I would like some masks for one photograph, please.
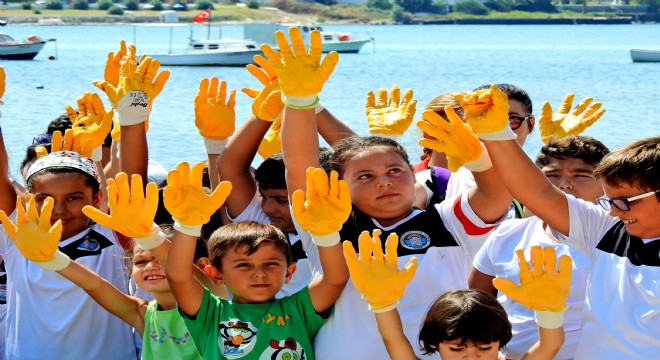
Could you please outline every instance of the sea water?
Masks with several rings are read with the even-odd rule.
[[[398,85],[402,90],[412,88],[418,103],[417,120],[426,102],[444,92],[472,89],[483,84],[506,82],[517,85],[530,92],[538,122],[542,103],[547,100],[556,111],[566,93],[576,93],[576,101],[589,96],[603,103],[607,113],[583,134],[598,138],[611,148],[616,148],[636,139],[660,134],[660,63],[631,63],[630,48],[660,49],[660,25],[420,25],[400,26],[337,25],[325,27],[331,31],[369,33],[376,41],[365,46],[359,54],[342,54],[334,72],[323,88],[321,99],[328,109],[360,134],[368,134],[364,105],[367,91]],[[108,51],[116,51],[121,38],[138,45],[138,52],[162,52],[184,50],[190,31],[188,26],[174,28],[121,25],[97,25],[93,26],[6,26],[3,31],[20,40],[32,34],[58,40],[48,43],[34,61],[0,61],[7,74],[7,84],[0,123],[10,158],[10,173],[20,179],[18,165],[34,134],[44,132],[49,121],[64,113],[64,105],[76,106],[76,98],[86,91],[99,91],[91,84],[94,79],[102,79]],[[251,100],[239,90],[244,87],[259,88],[260,84],[242,67],[166,67],[172,74],[163,91],[154,102],[148,135],[150,157],[172,170],[179,161],[197,162],[206,159],[202,139],[195,128],[193,101],[202,78],[215,76],[227,81],[230,88],[237,90],[236,107],[237,127],[249,115]],[[420,134],[414,124],[401,139],[414,161],[420,156],[421,148],[416,144]],[[525,151],[533,157],[541,146],[538,125],[525,145]],[[223,25],[221,29],[224,37],[242,38],[242,25]],[[207,28],[201,26],[194,29],[194,38],[207,38]],[[219,28],[212,27],[211,37],[219,36]],[[109,103],[101,93],[107,108]]]

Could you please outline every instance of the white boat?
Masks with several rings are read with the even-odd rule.
[[[321,26],[313,25],[278,23],[247,23],[242,26],[244,26],[244,39],[252,40],[260,44],[268,44],[272,46],[277,46],[274,34],[276,30],[281,30],[288,34],[288,28],[292,26],[296,26],[300,28],[302,36],[307,44],[309,41],[309,35],[313,30],[317,30],[321,32],[322,48],[323,52],[335,51],[341,53],[358,53],[363,46],[374,40],[369,32],[355,34],[342,32],[325,31]]]
[[[633,62],[660,62],[660,50],[651,50],[635,49],[631,49],[630,54]]]
[[[0,59],[25,60],[31,60],[42,50],[45,45],[47,40],[38,37],[33,35],[29,36],[26,40],[18,41],[6,34],[0,32]]]

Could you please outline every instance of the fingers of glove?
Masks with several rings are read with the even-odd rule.
[[[506,94],[494,84],[492,84],[490,88],[491,89],[490,96],[491,101],[498,106],[506,105],[508,110],[508,98]]]
[[[246,68],[250,74],[256,78],[261,84],[265,86],[266,85],[270,82],[270,79],[268,75],[260,68],[253,64],[248,64]]]
[[[596,117],[596,119],[592,121],[593,115],[597,113],[601,108],[603,103],[597,102],[591,104],[586,108],[584,110],[580,115],[581,121],[581,123],[585,123],[586,127],[592,124],[598,119]]]
[[[413,93],[412,89],[408,89],[404,91],[403,97],[401,103],[401,105],[404,105],[410,103],[413,99]]]
[[[369,111],[373,109],[376,106],[375,101],[375,96],[373,92],[374,91],[368,91],[367,95],[366,104],[365,102],[366,115],[369,115]]]
[[[28,214],[27,216],[26,208],[23,204],[23,198],[19,196],[17,196],[16,209],[17,214],[16,217],[16,225],[27,223],[28,219]],[[25,201],[26,203],[30,201],[34,198],[34,194],[28,193],[25,197]]]
[[[151,101],[161,93],[166,83],[170,76],[170,71],[166,70],[164,70],[160,72],[156,78],[153,83],[153,92],[150,96],[149,100]]]
[[[227,181],[222,181],[216,188],[211,195],[212,202],[214,205],[216,211],[223,204],[231,192],[232,188],[231,182]]]
[[[107,202],[109,210],[111,211],[117,206],[118,200],[118,196],[119,196],[116,183],[114,179],[107,179],[106,181],[107,185],[106,189],[108,198]]]
[[[277,75],[274,70],[270,65],[267,59],[260,55],[254,55],[253,59],[257,65],[258,64],[263,70],[262,73],[265,72],[268,77],[267,83],[268,82],[269,82],[276,79]]]
[[[373,244],[373,253],[374,261],[381,263],[384,263],[385,258],[384,257],[382,242],[381,241],[380,236],[382,232],[380,229],[376,229],[372,232]]]
[[[93,110],[95,114],[99,115],[107,113],[106,112],[103,103],[98,94],[94,93],[93,92],[90,96],[90,103]]]
[[[543,261],[544,271],[548,276],[552,278],[557,278],[558,274],[556,266],[556,250],[552,247],[548,246],[543,249]]]
[[[216,77],[211,77],[210,83],[207,96],[208,100],[206,101],[210,101],[215,104],[220,99],[224,101],[224,97],[226,96],[226,81],[221,81]]]
[[[352,205],[348,183],[348,182],[344,180],[338,180],[338,196],[341,202],[346,204],[349,211],[349,213],[352,206]]]
[[[571,113],[576,116],[579,116],[589,105],[593,100],[593,98],[589,97],[587,97],[580,101],[577,106],[573,109]]]
[[[38,209],[37,211],[36,203],[34,200],[34,196],[29,196],[31,197],[26,197],[26,211],[27,221],[37,223],[39,218]],[[48,214],[48,217],[50,217],[50,214]]]
[[[147,205],[151,208],[153,208],[154,212],[157,210],[159,201],[159,193],[158,185],[153,182],[149,182],[146,186],[145,199]],[[138,175],[132,175],[134,176],[138,176],[140,185],[142,185],[142,178]],[[142,188],[142,186],[139,187]]]
[[[232,90],[230,90],[229,98],[226,103],[228,107],[229,107],[233,110],[235,106],[235,98],[236,92],[233,88]]]
[[[416,108],[417,100],[413,99],[406,104],[404,112],[404,117],[412,122],[412,120],[416,112]]]
[[[400,102],[400,90],[398,86],[395,85],[391,88],[389,105],[394,107],[398,107]]]
[[[338,178],[338,174],[337,171],[332,170],[330,174],[329,181],[329,197],[333,199],[338,199],[343,200],[341,196],[342,192],[340,188],[340,182]]]
[[[39,227],[43,229],[49,229],[51,226],[51,219],[52,213],[54,206],[54,199],[48,196],[44,201],[41,210],[40,216],[37,215],[36,201],[32,200],[30,207],[34,207],[35,216],[38,216],[34,219],[38,218],[39,222]]]
[[[142,61],[141,61],[135,70],[134,79],[140,80],[146,83],[150,83],[155,77],[155,72],[150,72],[149,68],[154,61],[152,57],[147,57]]]
[[[584,123],[587,127],[590,126],[603,116],[606,111],[605,109],[600,109],[596,111],[596,112],[589,116],[584,119]]]
[[[178,164],[176,168],[179,174],[179,181],[180,181],[179,185],[182,187],[186,187],[191,185],[190,178],[190,167],[189,163],[185,162],[182,162]]]
[[[195,98],[195,102],[196,104],[200,103],[204,103],[207,101],[209,89],[209,82],[210,82],[208,78],[203,78],[200,82],[198,93],[196,97]]]
[[[467,128],[462,119],[458,115],[455,111],[453,107],[447,105],[444,109],[446,115],[448,120],[451,127],[466,128]],[[447,124],[444,121],[440,123],[443,124]]]
[[[552,123],[553,119],[552,107],[551,107],[550,103],[546,101],[546,102],[543,103],[542,107],[541,116],[539,121],[539,125],[542,127],[547,124]]]
[[[327,54],[321,63],[320,67],[316,71],[317,74],[319,74],[319,80],[322,84],[325,83],[334,70],[338,61],[338,52],[332,51]],[[319,58],[320,56],[320,48],[319,50]]]
[[[133,202],[133,201],[144,202],[145,198],[144,186],[141,175],[137,174],[133,174],[131,177],[130,192],[130,201]]]
[[[78,113],[69,105],[65,105],[65,110],[69,119],[70,119],[72,123],[75,123],[78,117]]]
[[[530,250],[530,254],[531,264],[533,275],[536,279],[540,278],[544,271],[543,266],[543,249],[539,246],[532,246]]]
[[[180,181],[181,176],[179,170],[178,172],[178,168],[173,170],[169,171],[167,177],[167,181],[168,187],[177,187],[177,188],[181,187],[181,179]]]
[[[40,146],[35,149],[35,150],[37,158],[39,158],[48,155],[47,149],[45,147],[41,146]]]
[[[79,118],[84,116],[87,115],[86,104],[86,98],[88,93],[83,93],[83,95],[82,95],[76,99],[78,110],[78,116],[74,119],[69,118],[74,122]]]
[[[320,31],[315,30],[310,33],[310,40],[309,55],[315,65],[321,62],[322,51],[322,47],[321,36]]]
[[[277,74],[277,69],[281,67],[280,61],[281,61],[282,56],[281,52],[276,51],[271,47],[267,44],[261,44],[260,49],[264,54],[269,64],[275,71]]]
[[[249,97],[253,99],[255,99],[261,92],[257,90],[244,87],[240,90],[247,95]]]
[[[564,98],[557,112],[557,115],[565,115],[569,113],[571,109],[572,105],[575,95],[573,94],[569,94],[564,97]]]
[[[64,135],[64,139],[62,144],[62,148],[59,150],[73,150],[74,142],[74,134],[72,130],[73,129],[66,129]]]
[[[386,251],[385,256],[385,264],[388,268],[393,269],[397,269],[398,263],[397,249],[398,245],[398,235],[395,233],[390,233],[386,240],[385,247]]]
[[[433,139],[427,138],[423,138],[418,141],[418,143],[421,147],[431,149],[435,151],[438,151],[442,152],[441,149],[444,149],[443,144],[440,140]]]
[[[387,90],[383,88],[382,88],[378,90],[378,97],[376,105],[377,107],[382,108],[387,107],[387,99],[388,93],[387,95]]]
[[[566,284],[570,286],[572,274],[572,260],[570,256],[566,255],[562,255],[559,259],[558,264],[559,278],[562,284]]]
[[[300,29],[297,27],[289,27],[288,32],[291,44],[293,51],[293,56],[298,58],[307,55],[307,51]]]
[[[94,140],[91,138],[86,138],[79,153],[84,157],[91,158],[95,147]]]
[[[520,271],[519,274],[519,278],[522,285],[533,279],[533,275],[532,270],[530,266],[525,258],[523,249],[516,250],[516,254],[518,258],[518,263]]]
[[[362,231],[358,239],[358,249],[360,256],[360,262],[367,265],[372,261],[372,256],[374,245],[373,240],[368,231]],[[374,230],[375,232],[380,230]]]
[[[205,166],[205,164],[201,162],[199,162],[194,164],[190,171],[189,182],[190,185],[196,188],[201,188],[202,186],[203,170]]]
[[[294,216],[299,223],[304,221],[303,217],[305,212],[306,212],[306,208],[305,203],[306,197],[305,190],[299,189],[292,194],[291,199],[291,205]]]
[[[125,206],[129,203],[131,195],[129,190],[128,175],[124,172],[119,172],[115,177],[115,181],[117,188],[117,206]]]
[[[15,239],[16,237],[16,228],[15,224],[11,221],[4,211],[0,210],[0,221],[2,224],[7,234],[11,239]]]
[[[282,57],[282,61],[288,61],[294,57],[294,54],[288,41],[283,31],[279,30],[274,33],[275,39]],[[270,55],[266,54],[266,51],[264,51],[264,55],[268,57],[270,63],[272,64]]]
[[[311,174],[316,191],[315,191],[318,196],[328,197],[330,194],[330,187],[329,180],[328,176],[324,170],[320,168],[311,168],[313,169]]]
[[[343,252],[349,271],[351,278],[355,277],[355,272],[359,270],[360,266],[360,262],[358,260],[357,254],[353,245],[350,241],[344,241],[342,245],[343,245]],[[0,218],[5,214],[1,213]]]
[[[406,264],[402,269],[400,273],[401,275],[402,281],[406,284],[410,283],[410,282],[413,278],[417,270],[418,265],[418,261],[417,257],[412,257]]]
[[[82,212],[90,219],[101,226],[108,228],[112,228],[112,217],[109,215],[104,213],[98,209],[92,206],[88,205],[82,208]]]

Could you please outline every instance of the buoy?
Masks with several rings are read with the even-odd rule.
[[[36,89],[44,89],[44,86],[43,85],[40,85],[36,86]]]
[[[55,56],[52,55],[47,58],[50,60],[55,60],[56,59]]]

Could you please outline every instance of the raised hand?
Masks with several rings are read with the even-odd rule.
[[[494,84],[488,89],[478,90],[465,95],[458,95],[455,97],[460,103],[465,112],[465,118],[471,127],[473,132],[482,139],[489,140],[509,140],[517,138],[508,125],[508,97]]]
[[[400,90],[396,85],[391,88],[389,104],[387,98],[387,90],[383,89],[378,89],[378,98],[377,102],[373,91],[368,91],[365,109],[369,126],[369,132],[374,135],[378,134],[400,136],[406,131],[411,124],[416,111],[416,106],[417,100],[412,98],[414,93],[409,89],[404,92],[403,98],[400,102]]]
[[[292,196],[292,212],[296,220],[302,228],[308,231],[316,238],[312,239],[320,246],[330,246],[339,242],[338,236],[334,236],[334,244],[318,244],[316,237],[338,233],[344,223],[349,217],[352,207],[348,185],[345,180],[339,180],[337,171],[332,171],[329,180],[325,171],[321,168],[309,167],[306,173],[307,181],[306,192],[300,189],[295,191]]]
[[[255,55],[254,60],[262,69],[253,64],[246,65],[247,70],[265,87],[260,91],[248,88],[241,89],[245,94],[254,99],[252,106],[252,112],[258,118],[265,121],[273,121],[279,119],[284,108],[284,104],[281,98],[282,93],[280,87],[277,75],[266,59],[259,55]]]
[[[380,238],[381,230],[375,229],[373,233],[373,240],[367,231],[363,231],[358,238],[359,258],[351,242],[344,240],[343,247],[344,255],[347,263],[352,281],[357,291],[361,293],[362,297],[369,305],[370,310],[374,312],[384,312],[394,309],[403,295],[407,285],[412,279],[417,269],[417,258],[413,256],[401,270],[398,269],[398,259],[397,255],[398,237],[395,233],[391,233],[387,238],[385,246],[386,251],[384,255]]]
[[[60,270],[66,267],[71,260],[58,250],[62,232],[62,224],[60,219],[51,226],[51,216],[55,202],[50,196],[45,199],[41,209],[41,213],[37,210],[36,201],[33,194],[27,194],[25,200],[27,204],[24,208],[22,198],[18,196],[16,207],[16,223],[12,222],[7,216],[4,211],[0,210],[0,219],[8,236],[12,239],[16,246],[24,257],[47,270]]]
[[[274,122],[273,122],[267,133],[262,140],[257,151],[264,160],[276,153],[281,152],[282,147],[281,142],[281,130],[282,120],[280,119]]]
[[[3,67],[1,65],[0,68],[0,100],[4,96],[6,85],[6,75]],[[2,105],[5,103],[1,100],[0,101],[0,105]]]
[[[547,144],[552,138],[559,139],[572,135],[578,135],[598,120],[607,110],[601,109],[602,105],[599,101],[592,104],[593,98],[589,97],[583,99],[572,111],[571,108],[575,95],[569,93],[563,100],[561,105],[554,118],[551,105],[547,102],[544,102],[539,123],[542,141]]]
[[[74,139],[74,143],[85,144],[89,138],[94,149],[102,146],[107,135],[111,130],[114,113],[112,109],[107,113],[100,98],[96,93],[85,93],[77,99],[78,105],[78,114],[71,106],[67,105],[65,109],[73,124],[72,128]],[[98,151],[98,159],[94,159],[100,162],[100,151]]]
[[[54,131],[51,141],[51,153],[62,151],[72,151],[84,156],[82,157],[92,158],[95,147],[92,139],[83,135],[78,139],[75,138],[73,129],[67,129],[63,137],[60,131]],[[35,149],[36,154],[38,158],[49,154],[47,150],[44,146],[40,146]]]
[[[232,135],[235,129],[235,90],[231,90],[227,99],[227,85],[225,81],[219,81],[217,77],[209,79],[205,78],[201,80],[198,93],[194,100],[195,116],[195,124],[200,134],[205,138],[216,140],[223,140]]]
[[[285,105],[293,108],[312,109],[318,102],[318,94],[334,69],[338,61],[338,54],[334,52],[329,52],[321,62],[322,46],[320,32],[315,30],[310,33],[310,44],[308,52],[298,27],[289,27],[290,45],[282,31],[275,32],[275,36],[280,52],[276,52],[269,46],[265,44],[260,46],[270,65],[277,75],[284,97]]]
[[[104,74],[105,81],[114,86],[117,87],[119,83],[120,70],[121,66],[121,61],[123,57],[128,55],[125,41],[120,39],[120,44],[119,48],[116,53],[110,52],[108,54]],[[135,61],[135,51],[132,55],[133,57],[132,61]]]
[[[449,121],[448,123],[438,114],[430,110],[424,111],[422,115],[425,121],[420,121],[416,124],[422,131],[432,137],[419,140],[419,145],[445,154],[448,160],[448,170],[455,172],[466,163],[478,160],[483,150],[480,142],[476,135],[463,122],[452,107],[448,106],[444,109]]]

